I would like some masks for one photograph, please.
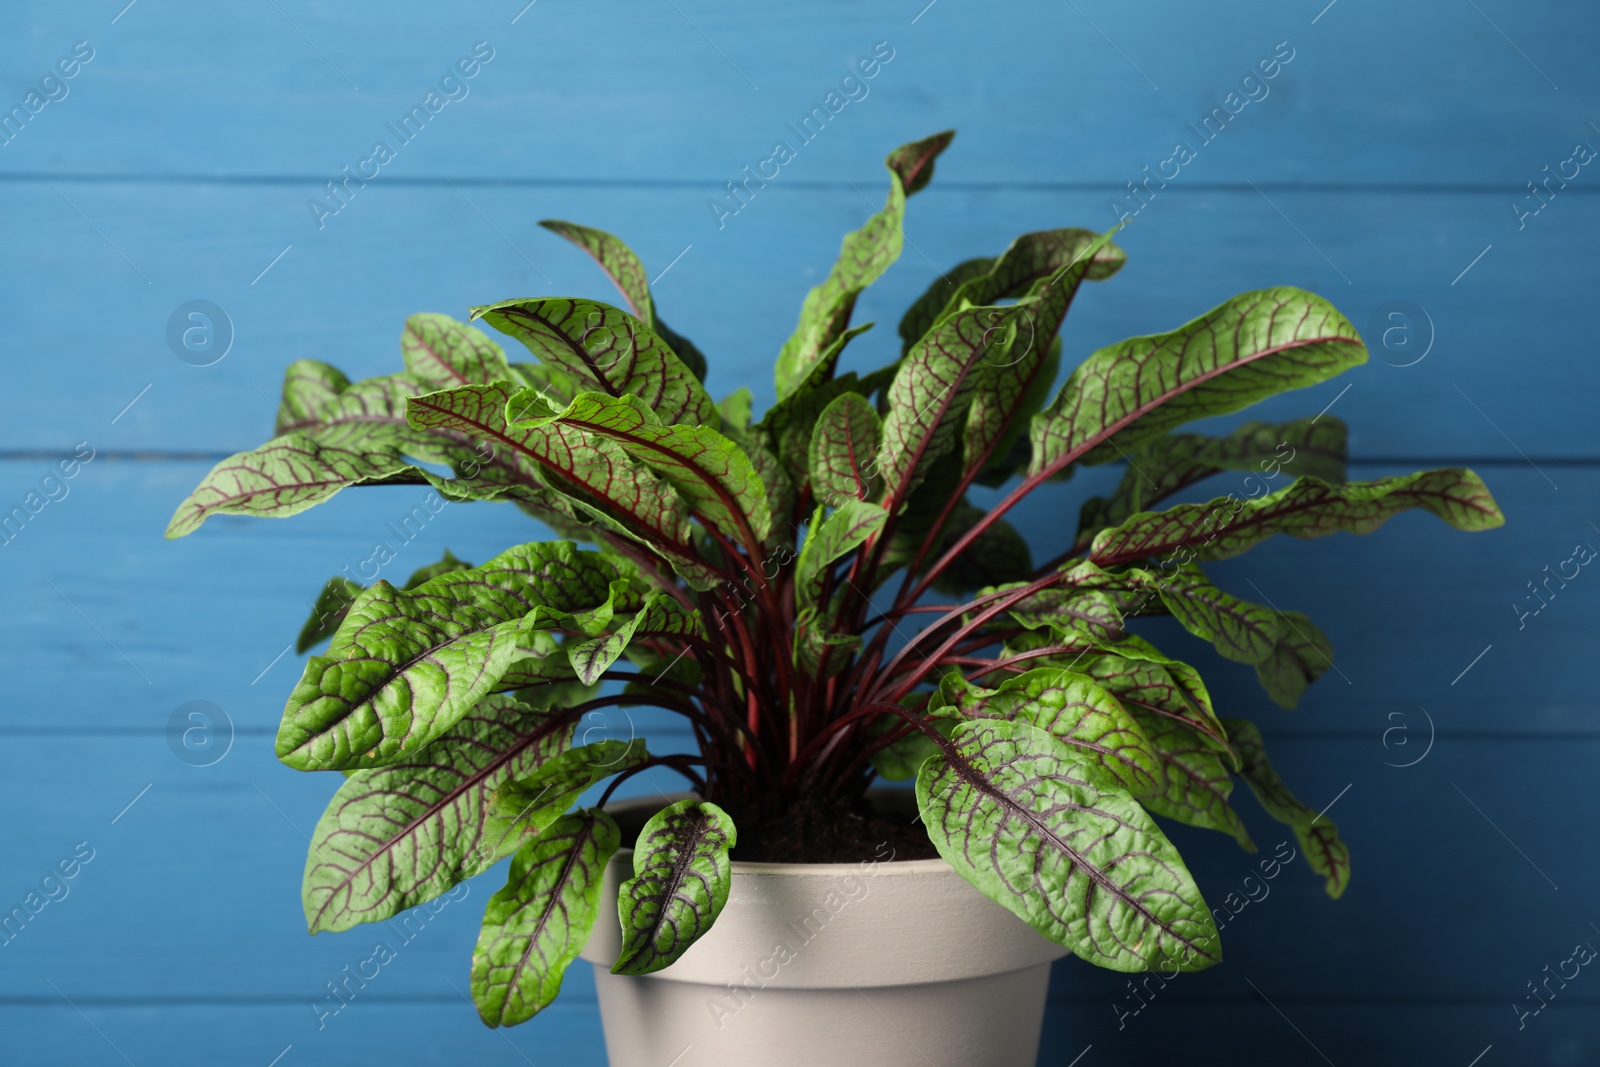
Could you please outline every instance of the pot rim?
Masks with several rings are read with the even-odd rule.
[[[732,861],[732,873],[736,875],[775,877],[779,876],[839,878],[842,874],[861,869],[863,864],[875,864],[875,876],[891,875],[910,876],[954,872],[954,868],[942,857],[927,859],[903,860],[868,860],[834,863],[788,863],[764,861]],[[606,804],[605,811],[614,815],[620,812],[634,812],[652,808],[657,811],[670,804],[694,795],[686,792],[678,792],[631,798]],[[631,859],[635,849],[625,844],[614,853],[613,861],[626,858],[631,868]]]

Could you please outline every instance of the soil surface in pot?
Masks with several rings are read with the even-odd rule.
[[[779,815],[760,820],[735,815],[739,841],[731,856],[734,860],[752,862],[801,863],[853,863],[863,861],[911,860],[936,858],[938,854],[922,825],[904,816],[877,811],[864,798],[855,801],[807,800]]]

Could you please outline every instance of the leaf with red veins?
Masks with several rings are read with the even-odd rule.
[[[903,502],[929,471],[933,463],[953,448],[969,420],[973,402],[981,396],[984,405],[977,429],[981,449],[971,454],[974,468],[989,458],[988,446],[1004,441],[1009,427],[1026,407],[1052,346],[1054,336],[1098,250],[1106,246],[1109,237],[1100,236],[1081,252],[1080,256],[1031,288],[1025,300],[1002,307],[977,306],[958,311],[939,322],[903,359],[885,395],[887,404],[879,466],[891,503]]]
[[[690,545],[689,508],[674,488],[612,440],[570,425],[552,424],[536,428],[507,422],[508,403],[514,415],[526,412],[547,419],[551,412],[537,391],[523,390],[514,394],[510,383],[501,382],[486,386],[468,386],[411,399],[409,410],[414,425],[459,430],[492,443],[500,460],[515,463],[522,475],[550,486],[600,525],[638,541],[665,557],[695,588],[709,588],[717,579],[696,557]]]
[[[964,261],[942,273],[902,316],[898,329],[902,342],[902,356],[944,316],[953,296],[967,280],[987,274],[994,265],[995,257],[980,257]]]
[[[1099,530],[1115,526],[1189,485],[1226,470],[1253,472],[1242,481],[1245,492],[1259,495],[1272,480],[1284,474],[1291,478],[1307,476],[1338,484],[1346,480],[1347,427],[1340,419],[1327,415],[1279,424],[1252,422],[1219,439],[1197,434],[1174,434],[1151,439],[1127,456],[1129,467],[1111,497],[1091,497],[1081,508],[1076,550],[1086,548]]]
[[[494,689],[511,666],[531,656],[556,663],[561,648],[551,630],[604,610],[616,596],[619,574],[614,564],[599,553],[580,551],[567,541],[521,545],[476,568],[443,574],[407,592],[380,581],[357,597],[325,654],[311,657],[285,708],[276,741],[276,754],[286,764],[302,771],[383,766],[406,758],[445,732]]]
[[[595,301],[558,298],[509,300],[472,310],[472,318],[481,319],[525,344],[534,355],[597,391],[617,397],[633,394],[648,406],[662,424],[719,425],[714,402],[689,367],[679,357],[668,343],[647,325],[621,309]]]
[[[1256,847],[1242,821],[1229,802],[1234,783],[1221,755],[1203,736],[1181,723],[1134,707],[1133,713],[1161,767],[1163,782],[1159,793],[1140,797],[1142,805],[1152,813],[1192,826],[1218,830],[1232,835],[1246,852],[1255,852]]]
[[[1273,494],[1248,501],[1226,496],[1203,504],[1178,505],[1161,512],[1138,513],[1114,529],[1103,530],[1094,540],[1089,558],[1102,567],[1159,557],[1165,570],[1171,561],[1209,561],[1235,557],[1278,532],[1302,539],[1318,538],[1341,532],[1366,535],[1403,509],[1422,508],[1463,531],[1479,531],[1503,525],[1504,517],[1481,478],[1471,470],[1457,468],[1428,471],[1370,481],[1333,485],[1306,477]]]
[[[1055,667],[1040,667],[1005,680],[992,692],[969,684],[958,674],[947,675],[940,683],[941,704],[968,719],[1000,719],[1027,723],[1040,728],[1113,776],[1135,797],[1156,793],[1161,787],[1161,771],[1154,754],[1137,722],[1112,694],[1085,675]]]
[[[1287,390],[1315,385],[1366,361],[1367,351],[1354,327],[1327,300],[1299,289],[1283,287],[1240,294],[1174,332],[1132,338],[1094,352],[1072,372],[1052,405],[1032,419],[1030,475],[1058,474],[1072,462],[1099,463],[1125,456],[1143,441],[1190,421],[1233,412]]]
[[[847,392],[838,396],[822,411],[812,432],[809,455],[812,490],[817,499],[833,506],[846,499],[866,500],[875,494],[877,482],[873,465],[879,445],[881,421],[873,406],[860,394]]]
[[[1237,757],[1229,745],[1226,731],[1216,716],[1210,697],[1198,672],[1188,665],[1165,656],[1140,638],[1130,636],[1104,650],[1078,658],[1072,668],[1092,678],[1132,711],[1159,717],[1181,725],[1196,734],[1207,747],[1225,756],[1230,764],[1237,766]],[[1008,651],[1020,651],[1008,645]]]
[[[1134,588],[1153,593],[1187,631],[1211,643],[1224,658],[1252,665],[1261,663],[1272,655],[1278,639],[1279,623],[1272,609],[1237,598],[1215,586],[1199,567],[1191,565],[1159,573],[1136,569],[1126,574]]]
[[[446,389],[469,384],[484,384],[507,379],[511,374],[502,348],[483,333],[444,314],[423,313],[410,316],[406,321],[401,340],[402,354],[408,374],[428,383],[432,389]]]
[[[620,844],[620,831],[611,817],[596,807],[564,816],[524,845],[511,861],[506,886],[489,899],[472,961],[471,993],[481,1018],[490,1026],[508,1026],[527,1021],[550,1004],[559,993],[565,971],[589,939],[596,917],[606,865]]]
[[[1324,878],[1326,891],[1330,897],[1337,899],[1347,888],[1350,875],[1349,851],[1331,820],[1298,800],[1291,792],[1268,761],[1259,728],[1248,720],[1230,718],[1223,721],[1244,762],[1240,774],[1250,786],[1262,806],[1272,818],[1292,828],[1313,869]]]
[[[343,372],[329,364],[315,360],[304,359],[291,362],[285,373],[274,433],[282,434],[290,430],[319,424],[352,384]]]
[[[1333,665],[1333,650],[1330,640],[1302,612],[1274,612],[1278,625],[1277,638],[1272,652],[1256,666],[1258,680],[1271,698],[1284,709],[1293,710],[1304,690]]]
[[[608,276],[629,306],[629,310],[665,340],[698,379],[704,381],[706,366],[704,357],[694,345],[667,327],[657,316],[649,287],[648,275],[640,259],[622,240],[607,232],[562,220],[542,220],[539,225],[565,238],[584,250]]]
[[[708,425],[659,423],[652,409],[640,397],[612,397],[600,392],[583,393],[564,409],[553,414],[513,420],[512,427],[536,434],[573,430],[616,443],[629,456],[660,474],[677,492],[693,512],[739,545],[760,544],[770,532],[772,519],[764,485],[750,458],[735,443]],[[511,397],[508,409],[513,417],[535,405],[542,406],[536,395],[525,391]]]
[[[939,854],[988,897],[1019,916],[1042,935],[1096,965],[1122,971],[1162,969],[1200,970],[1221,960],[1214,920],[1180,855],[1146,811],[1115,778],[1039,728],[1023,723],[987,719],[962,723],[918,771],[916,793],[922,819]]]
[[[651,974],[672,964],[713,925],[727,901],[731,885],[730,850],[737,844],[737,830],[730,816],[716,804],[689,798],[672,804],[648,820],[634,848],[633,875],[618,888],[618,910],[623,933],[623,947],[611,973],[637,975]]]
[[[354,771],[341,785],[315,829],[307,861],[302,893],[309,932],[346,930],[360,923],[380,921],[434,898],[514,851],[522,843],[518,837],[486,833],[489,800],[501,784],[530,775],[547,759],[567,749],[574,724],[558,725],[553,713],[505,696],[488,696],[444,734],[409,761],[382,768]]]
[[[884,273],[901,253],[904,241],[902,230],[906,198],[922,188],[932,176],[935,159],[955,137],[952,130],[897,148],[885,161],[890,173],[890,192],[884,208],[844,238],[838,259],[824,282],[810,290],[805,298],[796,330],[781,348],[776,367],[777,396],[782,400],[804,383],[830,346],[845,332],[856,301],[862,291]]]

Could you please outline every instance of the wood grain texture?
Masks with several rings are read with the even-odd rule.
[[[747,9],[704,1],[370,6],[26,3],[10,7],[0,45],[0,115],[81,39],[96,55],[0,149],[0,304],[8,323],[0,412],[0,510],[15,506],[80,441],[97,456],[0,551],[0,639],[12,653],[0,733],[0,902],[12,907],[79,840],[97,849],[70,888],[0,950],[0,1060],[31,1063],[603,1063],[588,968],[575,967],[562,1000],[528,1027],[494,1036],[461,1000],[476,922],[500,872],[472,883],[322,1030],[310,1003],[372,950],[362,932],[307,938],[298,897],[305,839],[335,783],[283,769],[269,745],[300,658],[285,651],[323,580],[392,544],[391,579],[453,551],[474,562],[544,533],[508,507],[450,507],[413,536],[395,532],[424,489],[354,491],[289,523],[222,518],[178,544],[159,539],[170,510],[213,461],[267,436],[282,369],[295,358],[327,359],[357,378],[397,370],[403,318],[518,296],[614,296],[598,270],[535,221],[563,217],[617,232],[643,256],[663,316],[710,355],[712,396],[749,386],[761,408],[772,400],[771,361],[846,232],[882,203],[882,156],[894,145],[953,125],[961,134],[908,210],[906,254],[856,309],[879,327],[852,345],[844,370],[888,360],[898,314],[942,269],[1038,228],[1111,225],[1126,210],[1127,268],[1081,295],[1064,332],[1065,366],[1126,335],[1173,328],[1243,289],[1292,283],[1328,296],[1365,335],[1377,358],[1340,381],[1271,401],[1249,417],[1282,420],[1330,409],[1351,424],[1352,477],[1374,478],[1432,464],[1474,465],[1507,511],[1506,528],[1468,537],[1422,515],[1401,516],[1372,537],[1270,543],[1211,572],[1233,594],[1307,612],[1332,638],[1338,663],[1291,714],[1273,707],[1250,675],[1159,620],[1144,632],[1205,670],[1220,713],[1259,718],[1277,766],[1309,805],[1328,804],[1354,851],[1351,890],[1336,904],[1295,864],[1223,931],[1226,963],[1176,984],[1118,1029],[1127,978],[1065,961],[1056,974],[1041,1063],[1102,1062],[1461,1064],[1592,1060],[1597,993],[1577,981],[1519,1033],[1512,1005],[1584,935],[1600,862],[1593,840],[1600,711],[1588,681],[1600,582],[1586,571],[1521,621],[1516,609],[1581,540],[1600,546],[1600,443],[1591,413],[1600,382],[1590,324],[1600,186],[1591,166],[1535,202],[1526,186],[1600,136],[1600,15],[1583,3],[1366,5],[1032,3],[1005,14],[955,1]],[[481,39],[495,58],[321,228],[307,205]],[[232,751],[211,768],[184,765],[166,740],[174,710],[197,698],[223,706],[236,728]],[[220,304],[236,334],[226,358],[205,368],[179,361],[165,336],[174,308],[196,298]],[[1100,467],[1010,516],[1043,549],[1070,539],[1083,497],[1110,489],[1119,472]],[[1253,868],[1224,834],[1172,829],[1213,907]],[[881,40],[895,57],[807,144],[787,131]],[[707,203],[783,138],[798,155],[721,228]],[[1295,56],[1213,141],[1192,130],[1282,41]],[[1422,308],[1434,343],[1423,361],[1382,342],[1394,300]],[[1140,205],[1129,190],[1186,139],[1196,158]],[[641,710],[590,725],[607,733],[660,730],[666,716]],[[1244,798],[1242,815],[1267,849],[1283,836]]]

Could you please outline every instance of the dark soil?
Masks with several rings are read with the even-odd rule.
[[[769,818],[736,817],[739,839],[731,857],[738,861],[793,863],[843,863],[934,858],[938,855],[920,822],[913,823],[908,816],[877,811],[864,799],[853,801],[809,801]]]

